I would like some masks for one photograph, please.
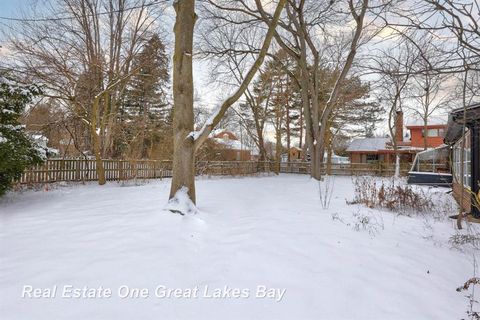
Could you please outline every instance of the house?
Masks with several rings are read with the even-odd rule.
[[[288,153],[285,153],[281,154],[281,162],[289,162],[287,161],[294,162],[298,162],[305,161],[304,155],[304,151],[301,148],[293,146],[288,151]],[[290,157],[290,161],[289,159]]]
[[[391,162],[388,156],[386,149],[386,145],[390,140],[387,138],[364,138],[362,139],[355,139],[351,142],[346,151],[349,155],[350,161],[353,163],[361,163],[384,162]]]
[[[252,160],[252,149],[246,146],[237,138],[235,134],[229,131],[223,130],[216,130],[210,139],[211,144],[213,145],[211,153],[213,153],[210,158],[214,158],[211,160],[228,161],[248,161]]]
[[[464,212],[469,213],[475,218],[480,218],[479,200],[480,164],[480,104],[477,104],[464,108],[455,109],[450,113],[446,132],[444,142],[451,147],[451,165],[453,178],[452,187],[454,197],[462,208]]]
[[[411,163],[418,152],[425,150],[423,141],[427,141],[427,148],[434,148],[443,144],[443,138],[447,125],[437,121],[428,124],[426,128],[423,124],[415,123],[409,124],[405,126],[410,133],[404,136],[403,112],[397,112],[396,119],[396,129],[395,136],[398,138],[396,142],[401,162]],[[377,162],[388,163],[395,163],[395,153],[391,139],[383,137],[371,138],[354,139],[346,150],[352,163],[373,163]]]
[[[442,119],[436,118],[432,118],[429,122],[426,131],[423,123],[419,122],[413,122],[406,125],[406,129],[410,131],[410,146],[414,147],[423,148],[426,142],[428,148],[435,148],[443,144],[443,142],[447,125]]]
[[[290,161],[304,161],[304,153],[302,149],[298,147],[291,147],[289,151],[290,157]]]

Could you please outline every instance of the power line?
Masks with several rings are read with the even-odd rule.
[[[60,17],[54,18],[20,18],[8,17],[0,16],[0,20],[12,21],[19,22],[41,22],[54,21],[71,20],[77,17],[71,16]],[[139,5],[127,8],[109,11],[100,12],[95,14],[88,14],[85,16],[90,17],[99,16],[128,11],[130,11],[143,8],[148,7],[159,4],[162,1],[158,0],[153,0],[153,2],[147,4]]]

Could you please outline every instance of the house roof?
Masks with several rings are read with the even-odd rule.
[[[387,142],[391,141],[390,140],[389,138],[363,138],[361,139],[356,139],[352,141],[346,151],[348,152],[371,151],[385,150]]]
[[[447,124],[447,118],[446,116],[436,115],[432,115],[428,117],[427,126],[446,126]],[[409,119],[405,126],[408,128],[410,127],[414,127],[423,126],[424,124],[423,120],[418,118],[413,118],[415,119]]]
[[[480,121],[480,104],[475,104],[464,108],[459,108],[452,110],[449,116],[447,131],[446,132],[444,142],[448,144],[452,144],[462,137],[463,131],[463,127],[464,119],[465,117],[465,126],[468,127],[474,125]]]
[[[233,133],[231,131],[223,130],[219,130],[214,133],[213,137],[216,138],[224,139],[226,137],[227,139],[234,140],[238,140],[237,136]]]

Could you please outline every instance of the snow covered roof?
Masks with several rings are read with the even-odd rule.
[[[447,116],[433,115],[428,118],[427,126],[428,125],[446,125],[447,123]],[[415,126],[423,126],[424,124],[422,119],[417,118],[415,119],[411,119],[406,123],[406,127]]]
[[[386,147],[387,142],[391,141],[390,140],[389,138],[362,138],[360,139],[354,139],[350,144],[346,151],[348,152],[369,151],[373,151],[384,150]]]
[[[214,136],[210,135],[211,139],[216,142],[216,143],[224,146],[229,149],[236,150],[251,150],[252,148],[246,145],[242,144],[242,142],[231,132],[226,130],[218,129],[214,131],[215,135]]]

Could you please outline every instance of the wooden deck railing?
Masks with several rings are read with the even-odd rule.
[[[18,182],[24,184],[46,183],[64,181],[97,181],[97,177],[95,160],[73,159],[50,159],[42,164],[34,166],[24,172]],[[118,181],[138,179],[159,179],[172,176],[172,162],[157,160],[103,160],[107,181]],[[239,176],[275,172],[275,163],[271,162],[245,161],[197,161],[196,166],[196,174],[217,176],[224,175]],[[377,175],[382,176],[393,175],[395,170],[394,165],[378,164],[332,164],[328,170],[325,164],[322,171],[334,175]],[[291,162],[289,163],[281,163],[280,173],[291,173],[306,174],[310,173],[310,162]],[[410,164],[404,164],[400,173],[407,174]]]

